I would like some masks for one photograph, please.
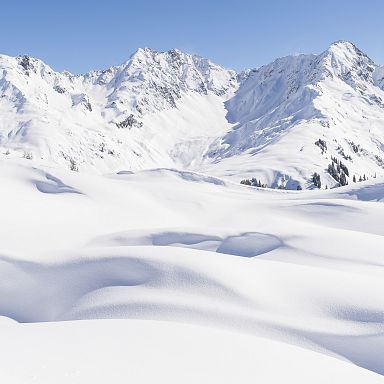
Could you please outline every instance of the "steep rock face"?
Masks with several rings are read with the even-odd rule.
[[[203,58],[187,54],[175,49],[165,52],[158,52],[147,48],[138,50],[128,61],[120,66],[112,68],[106,71],[91,72],[83,77],[84,81],[93,85],[102,85],[108,89],[107,103],[106,107],[115,108],[118,114],[123,113],[127,110],[140,115],[150,112],[154,112],[176,107],[177,101],[182,97],[183,93],[194,92],[207,96],[208,92],[221,96],[237,87],[236,73],[222,68]]]

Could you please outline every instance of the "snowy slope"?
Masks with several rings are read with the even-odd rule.
[[[0,322],[4,334],[0,348],[0,357],[3,364],[0,375],[1,381],[11,384],[30,383],[35,381],[40,384],[97,383],[118,383],[127,381],[142,384],[157,382],[178,383],[254,383],[256,380],[268,384],[284,382],[293,383],[312,383],[339,382],[373,384],[383,383],[382,377],[343,361],[290,345],[271,341],[267,339],[191,325],[154,321],[128,320],[88,321],[34,324],[21,324]]]
[[[175,165],[179,142],[192,138],[200,141],[202,131],[203,141],[215,138],[231,126],[226,122],[223,102],[237,87],[236,73],[222,68],[203,58],[186,54],[176,50],[160,53],[147,49],[139,49],[128,61],[119,66],[78,76],[67,73],[57,73],[41,61],[27,56],[16,57],[0,56],[0,144],[4,152],[9,151],[11,156],[21,157],[25,152],[46,163],[52,162],[68,167],[72,158],[80,169],[102,172],[123,168],[139,169],[157,166]],[[179,114],[171,110],[177,108]]]
[[[98,364],[105,354],[92,347],[93,343],[116,348],[119,356],[118,339],[136,334],[133,342],[124,344],[134,370],[143,371],[144,363],[139,357],[147,352],[154,333],[157,353],[148,358],[148,363],[169,366],[173,360],[173,348],[178,348],[182,366],[195,378],[193,371],[219,379],[228,374],[227,383],[240,368],[248,381],[257,378],[273,383],[278,374],[303,383],[316,372],[318,383],[334,374],[340,381],[363,382],[383,382],[382,378],[371,372],[383,374],[382,356],[384,351],[383,324],[383,248],[384,180],[380,179],[329,191],[274,191],[242,186],[197,173],[164,169],[149,170],[133,173],[124,171],[104,176],[73,172],[65,169],[32,167],[30,159],[17,160],[6,160],[0,163],[0,177],[5,188],[0,188],[0,200],[4,202],[0,222],[0,315],[22,322],[39,323],[35,325],[19,325],[3,322],[0,326],[8,336],[2,342],[2,361],[10,361],[20,347],[24,352],[20,356],[22,369],[16,369],[13,363],[0,371],[3,378],[16,377],[27,382],[33,375],[41,382],[49,382],[55,372],[78,375],[94,375],[87,364]],[[37,362],[46,359],[46,348],[60,344],[65,334],[66,351],[56,349],[55,370],[45,369]],[[81,366],[66,357],[80,334],[86,359],[80,356]],[[275,359],[284,360],[282,371],[251,369],[249,365],[263,362],[272,368]],[[121,318],[121,323],[105,322],[40,324],[46,322]],[[40,341],[31,361],[28,351],[37,336]],[[162,321],[190,324],[185,326],[162,325]],[[182,352],[178,339],[180,332],[185,335]],[[207,361],[201,351],[217,354]],[[124,372],[118,370],[111,374],[124,379]],[[198,325],[218,330],[214,331],[194,328]],[[173,379],[180,378],[180,370],[176,369]],[[226,366],[218,371],[215,361]],[[106,341],[108,332],[112,332],[112,341]],[[231,347],[226,352],[223,346],[227,342]],[[162,379],[168,377],[166,371],[161,371]]]
[[[352,44],[348,42],[336,42],[320,55],[304,55],[283,58],[252,72],[234,97],[227,102],[228,120],[236,125],[231,131],[213,145],[207,155],[215,165],[206,167],[205,171],[225,176],[254,176],[271,186],[286,185],[291,188],[300,184],[304,187],[311,187],[311,175],[315,172],[320,174],[323,180],[323,186],[335,187],[339,184],[325,171],[332,162],[331,157],[343,162],[349,170],[347,180],[351,183],[354,174],[357,179],[364,176],[371,178],[383,174],[384,160],[384,100],[382,68],[375,65],[368,57]],[[326,145],[325,149],[315,145],[320,138]]]

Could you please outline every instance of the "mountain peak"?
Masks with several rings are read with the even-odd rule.
[[[151,48],[147,47],[142,48],[140,47],[132,54],[130,58],[133,58],[139,56],[145,56],[164,55],[171,55],[178,54],[178,55],[182,54],[187,55],[187,54],[180,50],[176,48],[169,49],[168,51],[158,51]]]
[[[357,49],[356,45],[353,43],[349,41],[345,40],[338,40],[329,45],[331,46],[329,48],[329,49],[338,48],[355,49]]]
[[[157,53],[157,51],[150,49],[152,48],[145,47],[143,48],[139,48],[129,57],[128,61],[132,61],[136,59],[140,59],[139,60],[144,58],[151,57]]]
[[[0,129],[0,149],[17,151],[21,148],[35,155],[67,166],[72,158],[82,167],[104,171],[121,167],[136,169],[158,166],[208,167],[224,166],[240,156],[249,161],[247,170],[239,163],[238,172],[245,176],[257,176],[270,185],[280,185],[282,178],[291,180],[288,188],[296,188],[297,183],[310,185],[313,172],[321,174],[324,185],[333,186],[337,183],[327,171],[331,156],[348,165],[351,174],[381,174],[384,163],[381,115],[384,109],[384,69],[377,66],[350,41],[337,41],[319,55],[286,56],[255,70],[246,71],[238,75],[201,56],[186,53],[176,48],[161,52],[148,48],[140,48],[123,64],[106,69],[75,76],[54,71],[40,60],[24,55],[16,57],[0,56],[0,108],[4,121]],[[293,159],[292,166],[286,164],[286,144]],[[267,161],[269,152],[275,157],[272,163]]]
[[[337,41],[330,45],[328,49],[319,56],[319,61],[326,72],[326,76],[332,78],[337,77],[354,88],[363,91],[365,90],[368,83],[373,83],[372,76],[375,70],[376,66],[372,60],[363,52],[352,43],[348,41]]]
[[[366,54],[359,49],[356,45],[351,42],[343,40],[339,40],[331,44],[327,50],[326,49],[325,53],[330,54],[332,54],[341,58],[349,58],[358,56],[359,57],[365,57],[369,59],[370,60]]]

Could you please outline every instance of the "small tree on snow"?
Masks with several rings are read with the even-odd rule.
[[[321,187],[321,179],[319,174],[315,172],[312,177],[312,182],[313,180],[314,185],[320,189]]]
[[[70,161],[70,170],[73,171],[78,172],[78,168],[77,164],[74,159],[71,158]]]
[[[23,156],[23,158],[30,160],[34,159],[33,158],[33,156],[32,152],[28,152],[24,151]]]

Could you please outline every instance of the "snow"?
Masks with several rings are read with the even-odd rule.
[[[0,323],[4,335],[0,352],[5,367],[0,374],[4,382],[49,382],[122,380],[129,377],[141,383],[156,380],[174,382],[204,380],[231,382],[236,378],[248,381],[271,381],[324,382],[331,377],[350,382],[382,382],[383,324],[384,308],[380,293],[384,289],[382,252],[383,246],[384,180],[378,179],[333,190],[290,192],[247,187],[202,174],[163,168],[136,172],[121,172],[102,176],[39,166],[33,161],[8,159],[0,163],[1,184],[0,199],[4,202],[0,222],[0,314],[19,323],[5,320]]]
[[[3,381],[11,384],[36,382],[43,383],[81,383],[88,382],[97,383],[131,381],[138,383],[163,382],[177,383],[216,382],[225,383],[261,381],[265,383],[288,382],[305,382],[322,383],[331,381],[358,383],[382,383],[382,379],[378,376],[342,361],[289,345],[251,336],[190,325],[153,321],[129,320],[129,328],[125,321],[99,321],[34,324],[23,324],[1,323],[6,332],[2,339],[7,347],[2,343],[0,350],[2,365],[1,376]],[[24,363],[20,370],[20,361]],[[304,362],[307,369],[303,369]]]
[[[379,82],[381,68],[376,66],[369,58],[349,42],[336,42],[320,55],[302,55],[285,57],[251,72],[232,99],[226,102],[229,121],[235,124],[232,130],[217,140],[210,150],[207,156],[218,160],[210,164],[206,164],[199,170],[234,179],[255,177],[273,187],[285,185],[294,190],[299,183],[303,187],[311,187],[311,177],[315,171],[321,175],[323,187],[337,186],[336,182],[326,171],[332,156],[346,164],[350,172],[349,183],[355,174],[358,179],[365,174],[369,179],[377,175],[383,175],[383,105],[384,95]],[[319,138],[327,143],[327,149],[324,153],[314,144]],[[353,144],[357,144],[362,148],[353,150]]]
[[[9,157],[20,158],[27,151],[44,166],[52,164],[68,168],[71,161],[75,162],[80,171],[98,173],[116,172],[122,169],[134,171],[159,167],[188,169],[239,182],[243,179],[255,177],[271,187],[284,186],[289,189],[313,188],[312,176],[316,171],[321,177],[323,188],[339,186],[327,171],[332,158],[342,161],[350,171],[347,180],[350,185],[353,178],[383,176],[384,159],[383,124],[384,93],[383,88],[383,69],[351,43],[340,40],[318,55],[301,55],[284,57],[257,69],[243,71],[239,74],[221,67],[204,58],[184,53],[176,49],[165,52],[157,52],[147,48],[139,49],[123,65],[75,76],[66,72],[58,73],[41,61],[25,56],[13,58],[5,55],[0,56],[0,111],[2,118],[0,125],[0,147],[3,153],[9,151]],[[320,139],[326,143],[326,151],[314,144]]]
[[[320,54],[285,57],[262,67],[237,74],[207,60],[175,49],[165,53],[141,48],[122,65],[81,75],[56,72],[42,61],[26,56],[16,57],[0,56],[0,202],[0,328],[2,332],[0,382],[13,383],[196,382],[316,382],[383,383],[384,324],[383,227],[384,206],[383,70],[351,43],[340,40]],[[341,188],[326,170],[334,157],[349,167],[348,185]],[[285,186],[285,190],[240,186],[240,179],[255,177],[272,187]],[[322,189],[314,188],[311,178],[315,171],[321,175]],[[354,183],[351,178],[363,176],[366,181]]]
[[[168,167],[193,161],[180,154],[181,149],[188,146],[205,151],[212,140],[232,126],[226,121],[223,101],[233,93],[237,86],[236,73],[224,69],[203,58],[182,53],[177,50],[161,53],[146,49],[139,49],[128,61],[119,66],[102,71],[96,71],[83,75],[75,76],[68,73],[57,73],[41,61],[27,56],[18,57],[0,56],[0,111],[2,118],[0,125],[0,148],[10,151],[11,156],[19,157],[25,152],[30,152],[45,165],[54,163],[67,168],[71,159],[75,160],[81,170],[101,173],[125,169],[140,169],[162,166]],[[196,109],[201,113],[196,116]]]

